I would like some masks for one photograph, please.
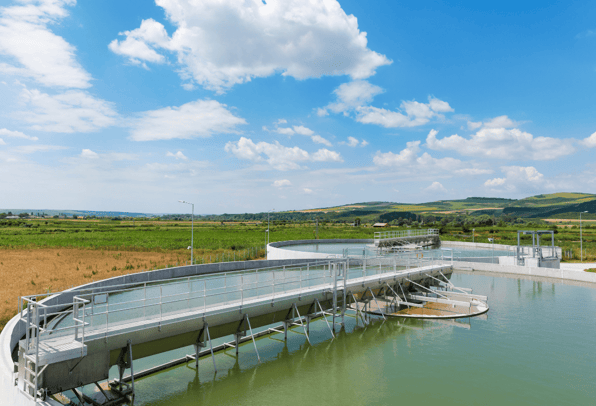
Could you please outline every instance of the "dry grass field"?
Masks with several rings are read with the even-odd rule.
[[[70,287],[126,274],[186,264],[189,259],[189,254],[187,250],[155,252],[96,250],[72,248],[35,248],[31,249],[0,249],[0,332],[4,326],[17,312],[19,296],[61,291]],[[200,262],[215,262],[217,256],[232,254],[227,250],[194,250]]]

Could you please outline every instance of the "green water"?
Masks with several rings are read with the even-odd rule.
[[[198,374],[193,363],[174,368],[136,382],[137,395],[135,405],[155,406],[162,405],[346,405],[359,404],[382,405],[404,404],[429,405],[596,405],[596,288],[484,275],[457,273],[451,280],[458,286],[472,287],[475,293],[488,295],[491,308],[486,319],[460,320],[457,325],[426,321],[377,320],[365,328],[357,328],[355,319],[347,317],[347,329],[332,341],[324,321],[314,322],[311,328],[312,347],[302,334],[290,333],[286,345],[282,334],[256,340],[263,364],[258,364],[252,344],[243,344],[238,361],[233,349],[216,355],[218,371],[215,375],[211,358],[201,358]],[[143,364],[163,362],[173,353],[159,359],[135,361],[135,369],[143,369]]]

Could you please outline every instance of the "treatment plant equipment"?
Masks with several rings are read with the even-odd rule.
[[[258,356],[257,336],[278,332],[287,333],[298,327],[309,341],[310,324],[315,318],[326,324],[332,339],[344,325],[344,317],[351,315],[366,324],[371,314],[386,318],[392,315],[403,317],[468,317],[488,311],[487,297],[472,294],[469,289],[457,288],[451,284],[452,265],[446,261],[424,259],[415,255],[398,256],[355,259],[252,261],[185,266],[123,276],[93,283],[50,295],[33,295],[20,298],[18,315],[10,321],[0,336],[0,384],[3,400],[14,406],[39,404],[58,405],[56,395],[71,389],[82,404],[111,405],[134,397],[134,379],[180,363],[196,361],[203,355],[211,355],[216,369],[212,339],[232,337],[222,348],[235,347],[238,355],[238,345],[251,341]],[[196,351],[184,358],[140,372],[133,368],[134,360],[192,345]],[[95,384],[103,395],[101,399],[92,399],[78,389],[87,384]],[[110,366],[118,365],[119,377],[106,387]],[[130,377],[124,377],[125,369],[130,369]],[[256,327],[265,330],[254,334]]]

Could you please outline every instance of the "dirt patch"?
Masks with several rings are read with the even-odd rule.
[[[17,313],[18,297],[23,295],[44,293],[48,291],[55,292],[79,285],[120,275],[140,272],[146,270],[163,268],[167,266],[184,265],[189,258],[187,251],[147,252],[71,249],[19,249],[17,250],[0,250],[0,330],[11,317]]]

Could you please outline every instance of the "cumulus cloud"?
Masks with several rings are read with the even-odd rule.
[[[293,129],[296,133],[301,135],[310,136],[314,134],[314,131],[306,127],[302,126],[293,126]]]
[[[79,155],[83,158],[90,159],[98,159],[99,157],[99,155],[95,152],[89,149],[83,149],[81,155]]]
[[[180,151],[177,151],[175,154],[171,152],[168,151],[166,154],[167,157],[172,157],[178,160],[179,159],[185,160],[189,159]]]
[[[101,99],[96,98],[86,91],[76,90],[71,90],[55,95],[44,93],[36,89],[30,90],[26,88],[22,91],[21,97],[28,110],[15,113],[15,116],[31,124],[33,129],[52,132],[70,133],[75,132],[90,132],[116,124],[117,115],[112,104]]]
[[[37,141],[39,137],[30,136],[18,131],[11,131],[5,128],[4,129],[0,129],[0,136],[4,136],[14,138],[24,139],[33,141]]]
[[[308,188],[303,188],[303,193],[308,194],[312,194],[314,193],[313,190],[312,190]]]
[[[543,174],[538,171],[535,167],[531,166],[526,167],[518,166],[503,166],[501,169],[505,176],[504,177],[489,179],[484,182],[484,186],[493,190],[513,192],[518,191],[524,191],[529,192],[551,188],[551,182],[545,179]]]
[[[1,137],[0,140],[0,145],[6,145],[6,143]]]
[[[298,147],[286,147],[277,142],[272,143],[262,142],[255,143],[250,139],[242,137],[236,142],[228,142],[225,147],[225,152],[230,152],[240,159],[253,161],[254,162],[265,161],[277,170],[284,170],[301,169],[300,163],[309,161],[324,162],[344,162],[339,153],[325,149],[321,149],[312,154]]]
[[[456,151],[462,155],[469,156],[513,160],[552,160],[573,153],[575,149],[571,140],[546,137],[535,137],[531,134],[515,128],[509,129],[502,127],[496,128],[484,127],[468,138],[463,137],[456,134],[440,139],[436,138],[437,130],[430,130],[426,140],[426,145],[432,150],[449,150]],[[500,124],[508,124],[504,122]]]
[[[336,102],[331,103],[324,108],[317,111],[318,116],[328,115],[327,110],[329,110],[335,113],[340,113],[349,111],[371,103],[376,95],[383,93],[384,91],[381,87],[374,85],[367,81],[362,80],[342,84],[333,92],[336,96]]]
[[[590,136],[581,141],[582,144],[587,147],[591,148],[596,147],[596,132]],[[1,132],[0,135],[2,135]]]
[[[140,113],[137,118],[131,121],[131,139],[137,141],[165,140],[174,139],[188,139],[200,137],[204,138],[221,133],[238,133],[237,126],[247,123],[244,119],[236,116],[229,111],[225,105],[213,100],[197,100],[178,107],[169,107]]]
[[[47,0],[45,1],[23,1],[13,6],[0,8],[0,54],[7,56],[6,62],[0,64],[0,72],[31,78],[42,85],[69,88],[90,88],[91,75],[82,68],[75,58],[75,48],[61,37],[53,33],[48,26],[68,16],[67,6],[75,5],[76,0]]]
[[[162,63],[165,61],[165,57],[157,52],[153,47],[170,49],[170,40],[164,26],[152,19],[142,20],[141,26],[136,29],[119,33],[119,35],[127,37],[123,41],[113,40],[108,46],[111,51],[117,54],[129,57],[129,60],[134,64],[145,64],[145,62]]]
[[[332,143],[323,137],[319,135],[315,135],[311,136],[311,138],[314,143],[321,144],[331,147],[332,145]]]
[[[383,153],[378,150],[373,158],[373,162],[377,167],[390,169],[405,176],[418,176],[423,173],[426,176],[442,177],[463,176],[475,176],[493,173],[492,169],[480,167],[476,162],[465,162],[451,157],[435,158],[426,152],[422,152],[420,145],[422,141],[412,141],[407,143],[405,148],[398,153],[388,152]]]
[[[336,96],[336,101],[329,104],[323,108],[316,110],[319,116],[327,115],[329,111],[336,113],[342,113],[347,116],[353,115],[356,121],[366,124],[372,124],[389,128],[421,126],[427,123],[432,119],[445,117],[441,113],[454,112],[448,103],[430,96],[428,104],[415,101],[403,101],[400,106],[400,110],[390,110],[369,105],[377,94],[383,93],[383,89],[364,80],[341,84],[334,92]]]
[[[440,182],[436,181],[433,181],[431,185],[425,188],[424,190],[428,192],[447,192],[447,190]]]
[[[275,180],[273,184],[273,186],[279,188],[291,186],[293,184],[287,179],[284,179],[280,180]]]
[[[363,79],[372,76],[378,67],[392,63],[388,58],[367,48],[366,33],[359,30],[356,17],[345,14],[337,0],[320,1],[284,0],[255,1],[221,0],[206,0],[199,2],[188,0],[156,0],[157,5],[163,8],[169,21],[177,30],[169,37],[162,24],[153,20],[144,20],[139,28],[121,33],[124,39],[112,41],[109,46],[113,52],[126,56],[133,63],[155,62],[160,63],[171,53],[174,57],[182,78],[191,86],[197,84],[220,92],[236,84],[244,83],[256,77],[266,77],[279,72],[297,79],[316,78],[326,75],[348,75],[355,79]]]
[[[266,131],[272,131],[282,135],[286,135],[290,137],[297,134],[310,137],[313,142],[318,144],[322,144],[331,147],[332,143],[328,140],[321,136],[316,134],[313,130],[304,126],[279,127],[280,124],[287,124],[287,120],[281,119],[274,123],[275,127],[274,129],[270,130],[265,126],[262,128]]]

